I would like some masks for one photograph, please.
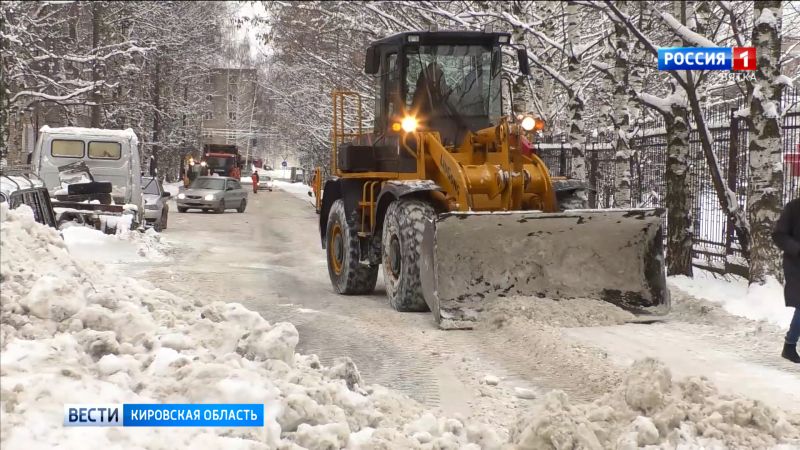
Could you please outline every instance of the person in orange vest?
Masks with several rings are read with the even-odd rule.
[[[254,194],[257,194],[258,190],[259,176],[257,170],[253,170],[253,172],[251,176],[253,186],[253,190]]]

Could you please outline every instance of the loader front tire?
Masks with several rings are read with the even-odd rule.
[[[425,221],[434,220],[435,212],[431,205],[423,201],[412,199],[405,200],[401,199],[390,204],[385,216],[382,234],[382,263],[384,280],[388,297],[391,305],[395,310],[403,312],[417,312],[429,310],[423,295],[420,273],[420,257],[422,250],[422,240]]]
[[[326,250],[328,270],[333,287],[337,293],[347,295],[358,295],[372,293],[375,287],[378,273],[378,266],[360,262],[360,251],[359,238],[357,232],[355,216],[349,219],[347,218],[343,202],[340,198],[334,202],[330,210],[326,231]]]

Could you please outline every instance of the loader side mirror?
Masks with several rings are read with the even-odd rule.
[[[529,62],[527,52],[525,48],[517,49],[517,55],[519,63],[519,67],[520,71],[523,75],[529,75],[530,73]]]
[[[380,61],[376,46],[369,46],[366,52],[365,65],[365,74],[374,74],[378,73],[379,69]]]

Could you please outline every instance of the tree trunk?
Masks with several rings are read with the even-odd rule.
[[[692,194],[687,182],[690,159],[691,161],[689,115],[685,90],[675,80],[671,80],[672,99],[669,112],[663,111],[665,123],[667,142],[666,190],[665,203],[668,212],[667,223],[668,227],[667,246],[667,274],[693,276],[692,255],[693,251]],[[687,12],[691,10],[685,2],[675,2],[674,6],[675,12],[683,24],[691,22],[687,17]],[[676,47],[687,44],[677,37],[674,43]]]
[[[615,181],[614,208],[629,208],[631,204],[631,184],[630,161],[631,153],[627,134],[630,123],[630,117],[628,109],[627,83],[628,77],[628,51],[629,37],[626,25],[622,23],[614,23],[615,41],[615,57],[614,74],[615,82],[613,94],[613,112],[615,148]],[[622,13],[627,13],[627,2],[619,1],[615,3]]]
[[[150,165],[151,175],[154,175],[154,170],[158,165],[161,146],[162,125],[161,114],[160,89],[161,85],[160,78],[160,59],[156,55],[155,60],[153,78],[153,87],[152,94],[154,111],[153,116],[153,122],[151,156]]]
[[[94,85],[91,95],[92,104],[90,107],[91,114],[90,119],[92,128],[101,128],[102,102],[102,96],[100,88],[98,85],[101,79],[99,71],[99,62],[95,59],[92,63],[92,81]],[[96,55],[96,50],[99,46],[102,20],[102,2],[94,2],[92,5],[92,53]]]
[[[754,26],[752,38],[758,56],[755,85],[750,105],[750,118],[754,137],[749,144],[749,165],[747,210],[752,242],[750,249],[749,271],[750,283],[764,284],[770,276],[781,280],[781,252],[772,242],[771,234],[781,212],[783,184],[781,129],[781,97],[783,86],[777,79],[780,75],[781,35],[780,27],[782,14],[782,1],[755,1],[754,6]]]
[[[668,211],[667,270],[668,275],[693,275],[692,264],[693,239],[691,209],[692,205],[690,191],[687,178],[690,154],[689,136],[690,132],[687,106],[685,100],[682,105],[674,101],[671,106],[671,114],[664,114],[667,136],[666,198],[664,203]]]
[[[569,140],[571,148],[571,166],[569,176],[574,179],[586,180],[586,164],[585,155],[586,135],[584,129],[583,113],[585,105],[582,97],[577,88],[580,80],[581,72],[580,58],[577,52],[580,40],[578,22],[579,13],[578,6],[574,2],[567,5],[567,27],[566,32],[570,57],[568,61],[568,76],[571,86],[568,90],[569,97],[568,110],[570,121]]]
[[[530,91],[527,77],[523,75],[517,77],[514,81],[511,92],[513,101],[512,106],[512,112],[515,116],[519,114],[526,114],[530,112],[529,97],[532,93]],[[525,34],[521,27],[515,26],[512,29],[512,42],[515,44],[525,44]],[[521,5],[517,2],[513,2],[512,9],[513,14],[518,15],[521,13]]]

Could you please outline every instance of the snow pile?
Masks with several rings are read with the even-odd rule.
[[[511,320],[524,320],[544,324],[553,327],[577,327],[619,325],[634,319],[634,315],[610,303],[598,300],[582,298],[556,300],[545,298],[518,296],[500,298],[488,305],[484,318],[494,325],[500,327]]]
[[[164,241],[162,235],[150,228],[143,233],[124,229],[124,227],[120,227],[115,235],[109,235],[95,229],[78,225],[64,227],[61,232],[65,243],[70,253],[79,258],[104,263],[114,263],[144,261],[162,261],[166,259],[169,247]]]
[[[776,280],[771,279],[764,285],[757,285],[749,286],[748,281],[740,277],[730,276],[723,278],[705,271],[695,271],[694,279],[684,276],[675,276],[669,277],[668,282],[672,288],[676,288],[690,295],[719,304],[729,313],[735,315],[758,321],[765,321],[776,325],[787,330],[793,314],[793,309],[785,307],[784,298],[784,288]]]
[[[0,445],[5,448],[85,448],[87,443],[99,448],[408,448],[499,448],[507,439],[507,432],[425,413],[415,401],[377,386],[365,386],[354,364],[347,359],[338,360],[332,368],[324,368],[315,355],[304,356],[293,353],[299,337],[296,328],[288,323],[272,324],[238,304],[191,302],[88,261],[72,258],[57,231],[34,222],[30,208],[9,209],[2,203],[0,235],[0,405]],[[158,403],[265,403],[266,419],[265,428],[219,429],[190,428],[184,429],[154,428],[143,430],[116,428],[66,428],[62,427],[64,403]]]
[[[635,449],[645,446],[657,446],[653,448],[768,448],[783,444],[800,444],[800,429],[797,422],[757,401],[747,400],[721,395],[705,378],[689,378],[673,383],[670,371],[656,360],[646,359],[634,363],[627,373],[624,382],[612,392],[591,403],[572,405],[564,392],[552,391],[523,419],[519,421],[511,434],[519,449]]]

